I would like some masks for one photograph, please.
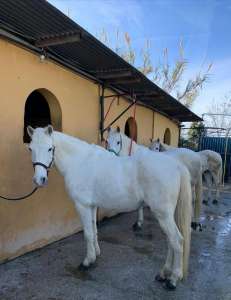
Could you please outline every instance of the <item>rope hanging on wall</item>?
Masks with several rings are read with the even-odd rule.
[[[131,156],[132,149],[132,145],[134,140],[134,137],[135,133],[134,135],[134,130],[133,130],[131,138],[131,140],[129,148],[129,156]],[[133,119],[135,123],[136,117],[136,98],[134,95],[134,101],[133,99],[134,103],[133,118]]]

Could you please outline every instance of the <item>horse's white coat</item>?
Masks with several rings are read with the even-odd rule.
[[[167,278],[170,283],[175,286],[177,281],[182,278],[186,272],[190,246],[191,199],[190,178],[188,171],[184,166],[171,158],[159,153],[155,154],[145,149],[138,151],[131,157],[118,157],[99,146],[88,144],[76,138],[57,132],[51,132],[45,128],[38,128],[33,131],[32,127],[29,131],[32,139],[30,145],[33,160],[45,164],[50,164],[49,147],[55,147],[54,158],[55,164],[59,171],[64,177],[66,188],[80,215],[87,244],[87,254],[82,264],[86,267],[95,262],[96,256],[100,254],[97,235],[96,220],[96,208],[114,209],[118,208],[122,211],[129,211],[137,209],[143,201],[148,205],[158,220],[162,229],[167,236],[169,250],[166,262],[160,273],[162,277]],[[35,181],[39,186],[43,186],[43,182],[40,177],[46,176],[46,172],[41,174],[39,166],[35,166]],[[177,225],[174,220],[174,212],[176,215]]]
[[[220,154],[214,151],[210,150],[205,150],[197,152],[200,156],[202,164],[202,170],[205,176],[205,180],[208,187],[208,196],[207,201],[212,198],[212,192],[211,194],[212,188],[212,183],[213,185],[214,183],[216,192],[215,197],[215,201],[216,203],[219,198],[219,185],[221,184],[222,178],[222,159]]]
[[[204,176],[205,182],[208,188],[208,199],[204,202],[208,202],[208,200],[212,198],[212,188],[213,184],[215,185],[215,189],[216,191],[214,203],[216,203],[219,197],[219,185],[221,184],[222,178],[222,159],[220,154],[214,151],[210,150],[205,150],[197,152],[184,148],[177,148],[170,146],[160,142],[161,141],[157,140],[150,145],[150,149],[157,151],[168,151],[175,150],[178,152],[180,157],[180,153],[183,149],[183,151],[187,150],[194,153],[194,158],[196,154],[200,157],[201,163],[202,173]],[[186,160],[183,161],[188,168],[190,172],[191,176],[191,178],[195,178],[192,172],[190,165],[187,165],[187,157],[186,155]],[[179,158],[182,159],[182,157]]]
[[[196,222],[199,222],[200,209],[200,205],[202,198],[202,172],[201,159],[196,153],[191,150],[183,148],[177,148],[166,145],[162,143],[158,140],[153,142],[149,148],[155,152],[159,152],[166,151],[164,153],[183,163],[188,169],[191,176],[191,182],[192,190],[195,191],[195,205],[194,218]],[[118,130],[110,129],[108,133],[107,141],[108,149],[116,153],[120,156],[128,156],[131,142],[132,140]],[[136,144],[133,140],[131,154],[135,153],[141,149],[145,149],[146,147]],[[143,223],[143,208],[141,207],[138,213],[138,219],[137,224],[140,228]]]
[[[189,171],[191,178],[191,183],[193,195],[193,197],[195,192],[194,203],[194,222],[199,223],[200,212],[202,200],[202,170],[203,172],[201,157],[195,152],[189,149],[185,148],[178,148],[164,144],[158,139],[154,141],[153,141],[149,147],[151,150],[155,151],[159,151],[171,156],[182,162],[187,168]]]

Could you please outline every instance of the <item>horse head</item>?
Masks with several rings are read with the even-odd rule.
[[[159,138],[153,141],[151,139],[151,145],[150,143],[149,149],[156,152],[160,152],[161,150],[161,143]]]
[[[45,186],[48,182],[48,170],[52,167],[54,160],[54,154],[55,148],[53,144],[52,133],[53,135],[53,126],[49,125],[44,128],[38,128],[34,129],[30,126],[27,127],[28,134],[31,138],[31,141],[29,145],[29,149],[32,155],[32,161],[34,169],[34,175],[33,180],[36,185],[40,187]]]
[[[113,153],[118,156],[119,156],[122,149],[122,136],[120,132],[120,128],[118,126],[116,129],[112,129],[109,127],[108,131],[108,135],[106,141],[106,145],[107,150]]]

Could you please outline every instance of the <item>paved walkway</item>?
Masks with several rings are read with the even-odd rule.
[[[124,299],[129,300],[143,299],[163,300],[167,299],[188,300],[231,300],[231,194],[224,192],[222,202],[217,206],[211,205],[203,207],[205,212],[202,218],[203,232],[193,232],[189,276],[187,280],[179,284],[176,291],[165,291],[159,282],[155,282],[154,278],[164,261],[166,254],[166,241],[158,225],[148,210],[145,211],[145,226],[141,232],[135,234],[131,229],[132,225],[136,218],[136,213],[124,214],[103,222],[99,227],[99,237],[102,254],[97,263],[95,268],[85,273],[79,272],[77,268],[81,261],[85,252],[82,233],[74,235],[40,250],[31,253],[0,266],[0,300],[91,300],[95,299],[116,300]]]

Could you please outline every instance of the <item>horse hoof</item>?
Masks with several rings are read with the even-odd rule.
[[[137,222],[135,223],[134,223],[132,227],[133,227],[133,231],[140,231],[142,229],[142,225],[141,227]]]
[[[219,204],[218,203],[218,202],[215,198],[212,203],[215,205]]]
[[[176,289],[176,285],[175,285],[170,281],[172,280],[167,279],[164,284],[163,287],[167,290],[171,290],[171,291]]]
[[[91,265],[87,266],[86,266],[82,263],[78,266],[78,270],[80,271],[84,271],[82,272],[89,270],[89,269]]]
[[[155,280],[159,282],[165,282],[166,280],[166,278],[161,277],[160,274],[158,274],[155,276]]]

